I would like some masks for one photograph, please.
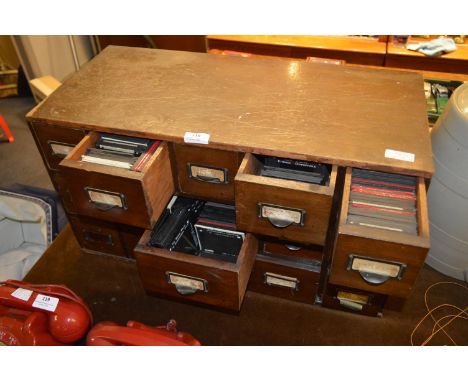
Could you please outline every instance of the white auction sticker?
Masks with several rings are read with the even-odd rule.
[[[413,153],[399,151],[390,149],[386,149],[385,152],[385,157],[388,158],[400,160],[410,162],[414,162],[415,160],[415,154]]]
[[[32,306],[37,308],[42,309],[53,312],[55,311],[59,301],[59,298],[52,297],[46,295],[38,294],[32,305]]]
[[[210,135],[211,134],[203,133],[198,133],[186,132],[184,136],[184,141],[185,143],[189,143],[208,144],[209,143]]]
[[[30,290],[22,288],[19,288],[10,294],[14,297],[24,301],[28,301],[31,296],[33,292]]]

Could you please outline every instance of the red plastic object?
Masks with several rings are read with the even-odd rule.
[[[68,288],[58,285],[36,285],[14,280],[9,280],[0,284],[0,342],[7,345],[21,345],[25,346],[38,345],[42,346],[70,344],[79,340],[85,335],[92,322],[91,312],[81,298]],[[33,307],[34,302],[39,294],[60,299],[54,311],[49,311],[42,308]],[[32,293],[26,301],[11,295],[19,288],[30,290]]]
[[[14,141],[14,138],[5,120],[1,114],[0,115],[0,129],[2,129],[4,131],[5,135],[7,138],[7,140],[3,140],[10,142],[10,143]],[[1,134],[0,137],[1,138]],[[1,142],[1,139],[0,140]]]
[[[112,345],[143,346],[184,346],[188,345],[195,346],[200,346],[200,342],[194,338],[191,334],[177,331],[175,320],[170,320],[165,326],[153,327],[134,321],[128,321],[126,326],[121,326],[112,322],[102,322],[95,325],[87,335],[87,346],[108,346]]]

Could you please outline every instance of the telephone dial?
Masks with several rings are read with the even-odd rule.
[[[171,320],[164,326],[153,327],[134,321],[128,321],[126,326],[121,326],[112,322],[102,322],[95,325],[88,334],[87,339],[87,346],[93,346],[126,345],[153,346],[184,346],[186,345],[199,346],[200,342],[194,338],[191,334],[183,332],[177,331],[175,320]]]
[[[64,286],[56,285],[44,285],[30,284],[22,281],[8,280],[0,283],[0,344],[29,346],[34,345],[61,345],[70,344],[79,340],[85,335],[92,323],[92,314],[83,300],[72,291]]]

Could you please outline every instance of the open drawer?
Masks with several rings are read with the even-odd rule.
[[[240,310],[258,248],[257,239],[251,234],[247,233],[236,262],[232,263],[204,257],[152,247],[148,245],[152,231],[146,230],[135,249],[134,254],[142,282],[147,293],[215,306],[230,310]]]
[[[419,272],[425,260],[430,244],[425,183],[423,178],[418,178],[416,184],[416,211],[417,233],[413,234],[366,226],[348,224],[348,215],[352,173],[352,169],[348,168],[346,172],[338,233],[330,275],[330,282],[336,284],[377,293],[391,295],[404,298],[410,294]]]
[[[337,167],[333,165],[328,184],[324,186],[289,180],[273,178],[259,175],[261,163],[253,154],[246,153],[235,179],[237,223],[238,228],[245,231],[276,237],[280,239],[303,243],[324,244],[328,227],[337,173]]]
[[[93,147],[99,137],[99,133],[91,132],[60,162],[60,167],[63,173],[67,186],[67,193],[74,207],[73,212],[95,218],[149,229],[154,225],[174,191],[174,186],[167,144],[163,142],[144,165],[141,172],[137,172],[121,168],[92,163],[82,162],[81,157],[89,147]]]

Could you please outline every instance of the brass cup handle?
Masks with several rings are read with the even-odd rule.
[[[364,280],[368,283],[374,285],[379,285],[383,284],[390,279],[390,276],[383,275],[369,272],[359,271],[359,273]]]
[[[96,208],[102,211],[108,211],[114,208],[114,207],[118,207],[115,205],[111,205],[97,202],[91,201]]]
[[[294,222],[292,221],[274,218],[272,217],[267,217],[268,220],[274,227],[279,228],[286,228],[293,224]]]
[[[178,293],[182,295],[191,295],[195,294],[198,290],[198,289],[186,286],[180,285],[175,285],[175,287]]]
[[[213,177],[204,176],[200,175],[196,175],[194,178],[200,181],[217,184],[223,183],[220,179]]]

